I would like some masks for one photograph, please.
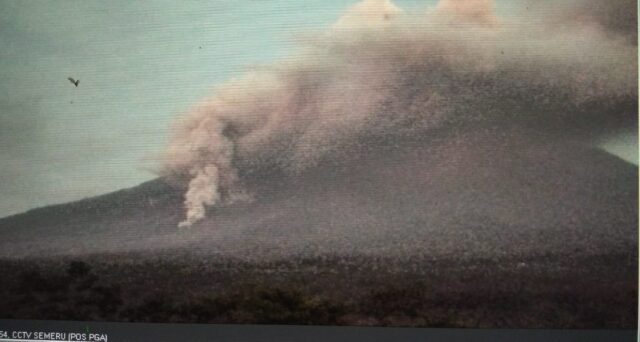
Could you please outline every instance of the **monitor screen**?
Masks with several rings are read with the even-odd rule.
[[[517,0],[347,0],[299,1],[295,0],[148,2],[110,1],[0,1],[0,280],[0,341],[283,340],[423,340],[427,337],[469,340],[634,340],[638,322],[638,65],[637,2],[629,0]]]

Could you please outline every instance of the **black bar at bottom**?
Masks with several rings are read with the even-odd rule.
[[[5,320],[0,319],[0,331],[26,331],[78,333],[89,332],[108,335],[108,342],[143,342],[147,341],[160,342],[184,341],[201,342],[262,342],[271,341],[284,342],[295,341],[312,342],[319,341],[344,342],[365,341],[369,342],[392,341],[469,341],[498,342],[505,341],[536,342],[569,341],[589,342],[606,341],[610,342],[623,341],[637,341],[637,330],[603,330],[487,329],[444,329],[365,327],[307,326],[267,325],[166,324],[162,323],[130,323],[51,321]]]

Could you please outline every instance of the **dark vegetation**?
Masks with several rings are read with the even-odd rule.
[[[333,256],[252,262],[228,258],[198,258],[187,256],[147,256],[130,254],[94,256],[81,259],[56,258],[0,261],[0,317],[22,319],[97,320],[115,321],[348,325],[455,327],[633,328],[637,322],[637,267],[635,255],[607,255],[577,258],[563,255],[547,255],[509,260],[491,259],[455,260],[416,258],[349,257]]]

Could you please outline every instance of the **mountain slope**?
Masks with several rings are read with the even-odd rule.
[[[33,210],[0,220],[0,256],[8,257],[85,254],[109,252],[180,252],[226,255],[251,259],[301,254],[423,255],[429,257],[493,257],[527,255],[596,255],[618,252],[637,253],[637,167],[601,151],[579,145],[482,134],[468,134],[461,138],[450,138],[428,147],[418,144],[391,150],[370,151],[361,157],[325,163],[299,174],[282,177],[262,174],[246,180],[256,200],[210,210],[208,218],[189,229],[176,228],[183,217],[183,190],[158,179],[124,190],[76,202]]]

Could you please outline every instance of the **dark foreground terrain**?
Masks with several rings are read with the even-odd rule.
[[[419,258],[340,257],[336,256],[291,259],[249,263],[227,258],[193,258],[189,256],[149,257],[131,254],[94,256],[82,259],[4,260],[0,263],[0,318],[115,321],[349,325],[455,327],[634,328],[637,322],[637,283],[636,260],[634,255],[605,255],[579,259],[564,255],[541,255],[527,258],[455,260]]]

